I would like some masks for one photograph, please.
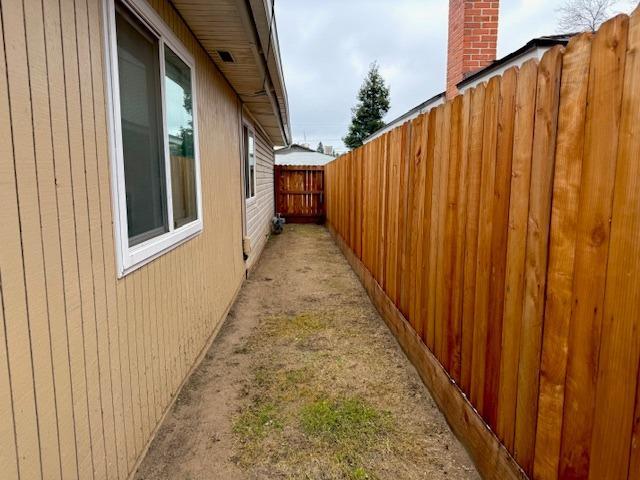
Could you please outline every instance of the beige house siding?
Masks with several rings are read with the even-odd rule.
[[[271,221],[275,211],[274,196],[274,167],[275,159],[273,147],[257,127],[255,133],[256,157],[256,196],[254,200],[246,203],[246,234],[251,240],[252,249],[247,262],[248,268],[252,268],[263,249],[270,233]]]
[[[116,276],[103,60],[102,5],[100,0],[23,1],[2,1],[0,36],[0,166],[0,388],[0,471],[5,479],[65,478],[127,479],[176,392],[219,325],[243,280],[245,268],[242,256],[242,193],[239,138],[240,113],[239,100],[168,2],[161,0],[151,2],[196,58],[204,231],[200,235],[119,280]],[[272,170],[271,163],[260,158],[259,193],[273,196],[263,176]]]

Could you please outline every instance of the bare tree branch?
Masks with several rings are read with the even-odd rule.
[[[563,4],[557,10],[560,16],[559,21],[559,27],[565,32],[590,31],[594,31],[598,29],[600,25],[615,14],[614,7],[621,3],[621,0],[565,0]],[[628,1],[623,3],[629,3]]]

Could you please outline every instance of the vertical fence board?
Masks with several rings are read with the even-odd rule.
[[[461,364],[461,389],[470,396],[471,385],[473,352],[474,310],[475,302],[477,251],[477,243],[479,220],[479,205],[481,178],[482,152],[482,143],[484,124],[485,84],[482,84],[471,92],[471,107],[468,161],[469,169],[467,185],[467,219],[465,237],[464,279],[463,294],[462,341]]]
[[[397,271],[399,251],[398,245],[399,237],[398,227],[399,209],[399,198],[401,158],[401,147],[402,127],[390,133],[387,162],[387,225],[386,230],[387,234],[385,243],[386,253],[385,284],[386,289],[390,297],[396,304],[398,291],[397,280]]]
[[[438,109],[429,111],[424,140],[425,148],[425,166],[424,197],[422,201],[423,216],[420,220],[422,224],[421,262],[418,268],[417,294],[418,300],[416,308],[416,334],[426,342],[427,337],[429,302],[431,259],[432,206],[433,196],[434,162],[437,123],[438,119]]]
[[[537,416],[537,409],[544,301],[546,278],[551,197],[554,167],[558,109],[562,59],[562,48],[555,47],[543,55],[539,68],[536,99],[536,117],[534,129],[527,239],[524,276],[524,288],[518,381],[514,451],[516,459],[528,474],[532,471],[535,442],[535,423]]]
[[[512,67],[503,74],[500,91],[500,99],[498,115],[498,136],[497,140],[492,219],[492,237],[490,258],[491,264],[489,279],[489,292],[487,314],[488,335],[487,336],[484,399],[485,417],[492,429],[496,429],[501,358],[501,342],[502,338],[506,251],[508,235],[508,220],[510,195],[515,109],[515,99],[517,90],[518,70]]]
[[[505,290],[504,295],[500,377],[498,396],[498,408],[496,422],[496,432],[508,449],[512,450],[515,432],[515,419],[522,305],[527,225],[529,206],[529,196],[534,119],[536,103],[535,96],[537,81],[537,64],[533,59],[523,65],[520,70],[516,95],[510,195],[508,228],[505,264]]]
[[[388,133],[381,137],[379,142],[378,157],[378,165],[380,178],[379,199],[379,241],[378,264],[379,268],[378,277],[378,283],[381,285],[386,285],[386,264],[388,244],[387,215],[387,211],[389,182],[388,177],[389,167],[388,158],[389,154],[390,134]]]
[[[616,155],[618,130],[624,71],[624,55],[626,50],[628,22],[627,18],[620,16],[604,24],[593,39],[588,92],[589,99],[586,117],[584,156],[581,180],[570,330],[569,351],[565,389],[566,393],[562,437],[560,475],[569,478],[585,478],[589,469],[591,441],[601,326],[604,297]]]
[[[629,460],[629,445],[632,439],[632,434],[637,376],[637,366],[640,360],[640,257],[640,139],[637,130],[640,124],[640,61],[638,54],[640,47],[640,11],[636,11],[630,18],[628,33],[627,51],[631,53],[626,58],[622,99],[620,128],[611,219],[611,230],[602,326],[602,333],[595,403],[593,433],[591,446],[592,456],[588,478],[626,479]]]
[[[445,207],[443,211],[444,227],[442,237],[443,244],[442,277],[440,308],[439,314],[442,318],[441,357],[441,361],[446,370],[451,371],[451,360],[457,348],[459,338],[458,319],[453,304],[453,292],[457,290],[454,285],[454,275],[458,235],[457,230],[457,218],[461,215],[458,202],[459,184],[461,179],[463,118],[462,103],[462,97],[458,96],[451,105],[450,124],[449,156],[448,160],[449,166],[444,185]]]
[[[454,256],[451,267],[451,280],[452,290],[450,294],[451,310],[450,328],[448,332],[448,361],[450,374],[458,384],[461,380],[462,358],[462,338],[463,316],[464,281],[465,242],[466,238],[468,184],[469,178],[469,161],[471,98],[471,94],[462,96],[462,102],[458,143],[459,147],[459,162],[456,198],[455,197],[456,207],[455,220]]]
[[[411,179],[412,189],[410,215],[411,228],[409,252],[409,268],[408,272],[410,297],[409,298],[408,318],[413,327],[417,331],[417,318],[419,310],[420,295],[416,293],[421,291],[422,279],[421,274],[423,231],[424,199],[425,183],[426,161],[425,155],[426,151],[426,134],[428,126],[428,116],[423,114],[419,116],[413,121],[411,141],[410,159],[412,172]]]
[[[443,349],[445,343],[447,318],[444,306],[445,292],[445,257],[448,252],[444,241],[448,191],[447,186],[449,171],[449,163],[451,115],[452,104],[448,103],[443,106],[442,120],[440,127],[440,149],[438,153],[439,159],[438,165],[439,169],[438,176],[433,178],[438,182],[437,199],[435,214],[434,236],[436,245],[435,254],[435,283],[431,285],[435,295],[433,313],[434,335],[434,352],[441,363],[445,357]]]
[[[498,118],[500,91],[500,77],[493,77],[487,85],[484,113],[484,120],[480,193],[479,200],[479,216],[480,220],[478,228],[475,302],[474,309],[473,340],[471,380],[470,398],[480,413],[484,416],[484,395],[486,368],[486,355],[488,332],[488,317],[491,264],[491,246],[493,230],[493,213],[498,127]]]
[[[409,292],[407,275],[408,269],[407,265],[408,257],[407,251],[411,234],[408,214],[409,202],[412,189],[410,176],[412,172],[410,158],[411,130],[411,123],[406,123],[402,128],[400,163],[400,180],[399,195],[398,242],[399,253],[397,261],[397,270],[398,274],[397,285],[397,293],[396,304],[406,317],[408,310],[408,294]]]
[[[572,39],[564,54],[560,104],[559,108],[552,212],[550,232],[549,258],[540,379],[540,396],[538,410],[534,468],[534,477],[544,479],[556,479],[559,460],[563,410],[569,321],[571,314],[571,299],[576,237],[575,233],[583,153],[585,118],[591,45],[591,35],[583,34]]]
[[[433,155],[432,159],[433,165],[433,170],[431,180],[431,193],[429,231],[429,262],[427,282],[427,304],[425,326],[426,343],[430,350],[435,353],[436,328],[437,271],[438,249],[438,229],[440,221],[438,214],[440,209],[439,204],[440,200],[441,174],[443,160],[442,155],[443,144],[444,118],[444,106],[440,106],[435,109],[435,120],[433,133],[434,137]]]

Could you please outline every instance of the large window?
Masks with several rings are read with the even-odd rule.
[[[110,93],[114,191],[119,271],[122,275],[198,233],[202,229],[195,103],[194,66],[193,58],[153,9],[143,0],[107,0],[105,9]]]
[[[255,144],[254,132],[245,125],[243,128],[244,144],[244,169],[245,191],[245,198],[250,199],[254,198],[256,194],[256,167]]]

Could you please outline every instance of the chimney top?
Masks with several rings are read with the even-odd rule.
[[[458,92],[456,85],[468,75],[490,64],[496,58],[499,0],[449,0],[449,7],[447,82],[447,98],[453,98]]]

